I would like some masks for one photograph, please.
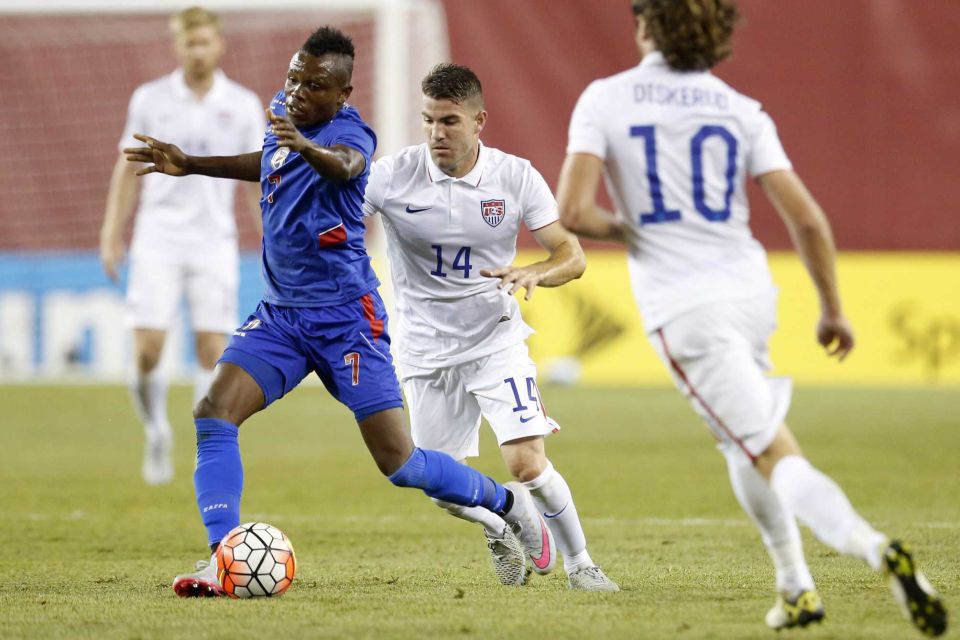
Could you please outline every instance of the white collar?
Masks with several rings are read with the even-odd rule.
[[[657,50],[653,50],[642,58],[639,64],[639,68],[662,67],[668,67],[667,63],[661,51]]]
[[[474,167],[464,176],[457,178],[449,175],[442,171],[433,161],[428,144],[424,144],[424,149],[427,159],[427,166],[429,175],[432,182],[440,182],[445,180],[460,181],[464,182],[474,187],[478,186],[482,177],[483,171],[488,153],[483,144],[479,142],[478,156]]]

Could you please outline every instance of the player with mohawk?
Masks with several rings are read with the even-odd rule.
[[[263,245],[261,266],[267,290],[259,306],[236,331],[216,367],[211,388],[194,410],[197,439],[197,465],[194,479],[198,506],[213,550],[225,533],[238,525],[243,476],[237,429],[246,419],[292,390],[305,377],[315,371],[330,393],[353,411],[363,438],[380,471],[396,486],[420,488],[431,497],[467,507],[482,506],[525,529],[548,534],[527,492],[513,492],[441,452],[415,447],[403,417],[401,393],[392,363],[386,313],[376,289],[379,284],[365,250],[361,206],[376,142],[375,135],[347,100],[352,92],[353,42],[338,30],[325,26],[314,32],[291,59],[284,88],[274,97],[268,110],[269,123],[261,151],[237,156],[205,157],[185,155],[179,148],[146,136],[137,136],[147,147],[126,150],[130,161],[149,163],[139,174],[162,173],[176,176],[195,174],[260,182],[262,190]],[[176,577],[173,590],[182,597],[222,595],[214,567],[202,560],[195,572]]]

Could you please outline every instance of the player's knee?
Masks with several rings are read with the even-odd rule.
[[[509,473],[517,480],[524,482],[528,482],[533,480],[540,476],[545,470],[548,464],[545,456],[537,453],[530,452],[522,455],[515,455],[511,456],[505,460]]]
[[[158,366],[160,358],[160,350],[155,351],[152,349],[139,349],[136,355],[136,362],[137,370],[143,374],[148,374],[151,372]]]
[[[239,426],[246,416],[239,416],[233,408],[233,404],[221,396],[213,393],[211,389],[194,407],[193,416],[196,419],[205,419],[209,418],[223,420]]]
[[[535,479],[541,475],[545,468],[545,464],[541,465],[535,463],[523,464],[525,465],[514,467],[509,470],[515,479],[521,482],[529,482]]]

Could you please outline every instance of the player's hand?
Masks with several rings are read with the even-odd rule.
[[[125,248],[123,242],[118,239],[114,241],[108,240],[102,240],[100,247],[100,261],[107,276],[115,283],[119,281],[119,266],[122,261],[125,254]]]
[[[521,288],[527,289],[523,300],[529,300],[533,297],[534,290],[543,277],[534,269],[530,267],[521,267],[509,266],[491,270],[481,269],[480,274],[485,277],[499,278],[500,282],[497,287],[502,290],[509,289],[508,294],[513,295]]]
[[[828,356],[837,356],[839,360],[843,361],[854,347],[855,342],[852,328],[848,320],[842,316],[821,316],[817,326],[817,342],[826,349]]]
[[[286,147],[295,152],[301,152],[311,144],[309,140],[303,136],[292,122],[286,117],[282,117],[275,114],[268,108],[266,111],[271,127],[272,131],[278,138],[278,145],[282,147]]]
[[[182,176],[187,174],[188,157],[175,145],[163,142],[142,134],[134,134],[134,138],[145,143],[146,147],[127,148],[123,149],[128,161],[148,164],[148,166],[136,172],[137,177],[153,173],[161,173],[173,176]]]

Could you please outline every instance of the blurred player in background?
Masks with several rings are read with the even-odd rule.
[[[386,313],[376,289],[379,284],[365,250],[362,202],[377,138],[347,100],[352,91],[351,79],[355,52],[352,40],[336,29],[324,26],[312,34],[291,60],[284,89],[272,99],[268,112],[270,123],[261,151],[235,156],[200,157],[188,155],[175,146],[144,135],[135,136],[149,146],[126,150],[131,161],[151,163],[137,174],[204,175],[260,182],[262,190],[264,299],[236,332],[216,366],[212,387],[194,410],[198,447],[195,486],[199,510],[213,551],[227,532],[238,524],[243,477],[237,429],[246,419],[292,390],[313,371],[333,396],[353,411],[363,438],[380,470],[397,486],[419,488],[433,498],[469,507],[481,505],[544,540],[550,534],[524,486],[516,485],[512,491],[438,451],[415,447],[403,417],[401,392],[392,363]],[[222,594],[214,565],[201,560],[195,573],[175,577],[173,589],[184,598]]]
[[[195,401],[205,395],[215,364],[226,344],[226,335],[236,326],[239,266],[236,226],[234,216],[234,184],[196,175],[181,181],[157,173],[144,178],[133,232],[127,300],[134,337],[135,366],[130,386],[135,407],[145,427],[146,442],[143,466],[143,480],[152,485],[171,481],[174,471],[171,458],[172,434],[167,418],[167,383],[159,363],[167,332],[174,327],[182,297],[187,298],[197,360],[194,387]],[[228,155],[256,150],[261,146],[265,117],[257,95],[227,78],[217,67],[225,49],[218,16],[198,7],[176,13],[170,20],[174,50],[181,69],[139,87],[133,95],[120,148],[134,144],[133,131],[170,140],[190,153]],[[123,232],[138,197],[137,167],[120,156],[113,171],[101,233],[100,256],[107,275],[116,282],[124,250]],[[259,230],[259,189],[254,185],[243,185],[255,223]]]
[[[529,300],[537,286],[556,287],[581,276],[586,265],[578,240],[559,225],[555,199],[542,177],[527,161],[481,144],[479,137],[487,119],[480,80],[469,68],[441,63],[423,81],[423,124],[428,142],[376,161],[366,190],[364,213],[382,213],[394,286],[399,369],[410,412],[413,439],[416,445],[441,450],[459,460],[478,455],[480,417],[485,417],[495,432],[507,469],[530,493],[561,547],[571,589],[618,592],[618,588],[592,561],[569,487],[544,454],[544,436],[560,428],[546,414],[536,382],[536,370],[524,340],[533,332],[523,321],[514,293],[523,288]],[[497,576],[504,585],[522,585],[526,578],[523,547],[535,550],[530,556],[533,570],[544,575],[553,569],[556,553],[551,539],[539,540],[540,530],[514,530],[500,516],[482,507],[465,507],[434,500],[454,516],[483,525]],[[524,266],[511,266],[521,225],[526,226],[549,255],[543,261]]]
[[[828,220],[793,170],[770,119],[757,102],[735,91],[708,71],[731,52],[730,39],[739,13],[730,0],[638,0],[633,3],[641,62],[638,67],[592,83],[582,95],[572,116],[566,160],[557,193],[563,225],[583,236],[626,243],[633,288],[651,342],[698,414],[707,422],[726,457],[734,493],[758,527],[775,565],[779,597],[765,619],[773,629],[805,625],[825,616],[804,558],[795,517],[810,527],[817,537],[839,552],[856,557],[888,576],[894,591],[918,628],[934,636],[946,628],[946,613],[940,598],[918,570],[906,546],[881,534],[856,513],[838,484],[810,465],[784,421],[790,398],[790,381],[765,378],[769,366],[767,341],[775,326],[776,291],[767,268],[765,252],[750,232],[744,181],[748,175],[756,179],[784,221],[819,293],[821,312],[816,338],[830,356],[846,357],[854,345],[853,332],[842,310],[835,275],[835,249]],[[596,207],[596,190],[604,170],[619,213],[615,215]]]

